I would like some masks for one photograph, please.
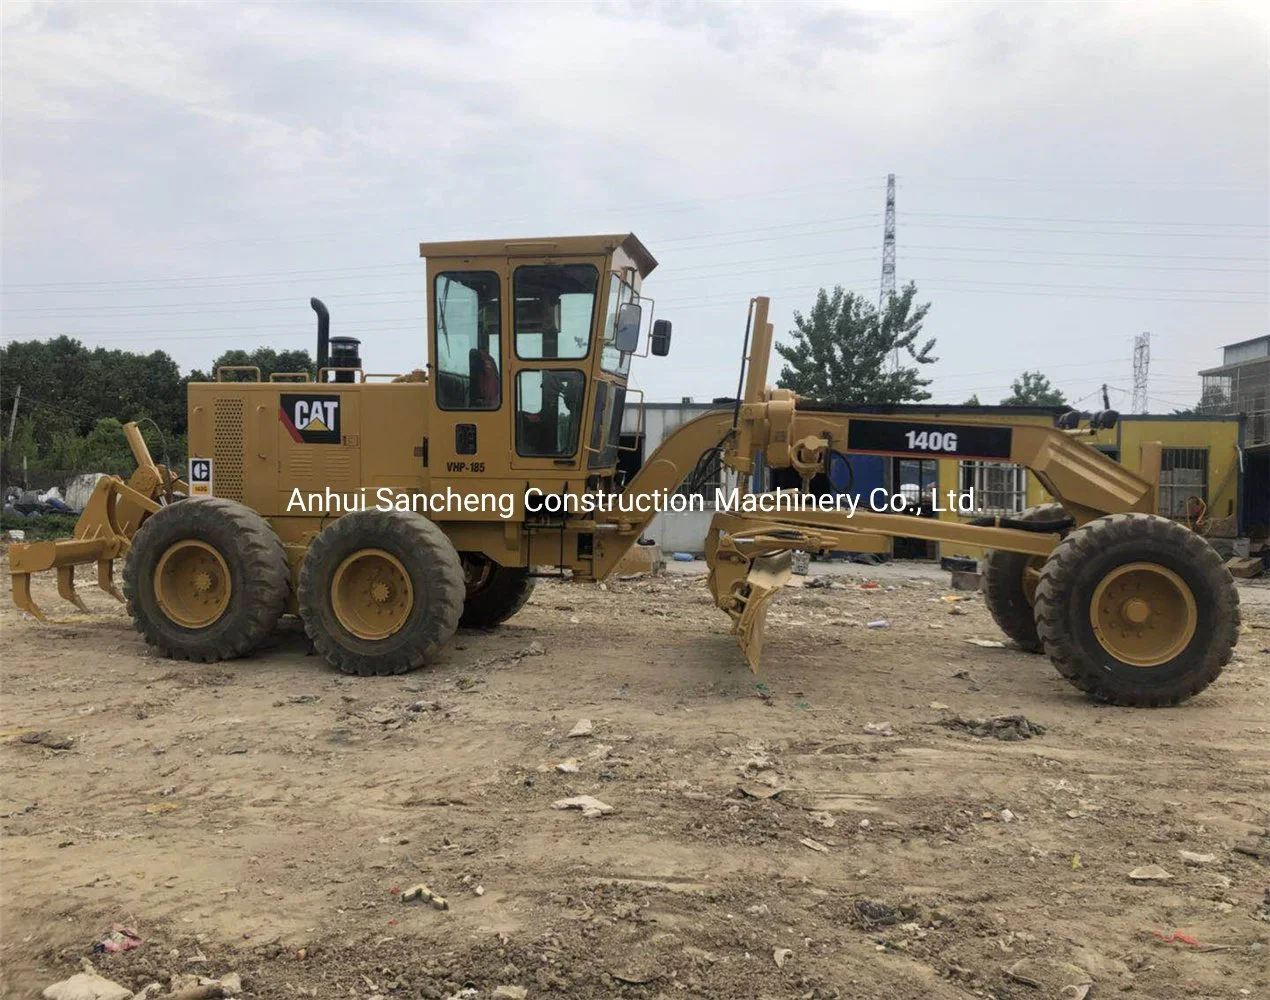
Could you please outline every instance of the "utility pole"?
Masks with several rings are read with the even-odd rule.
[[[879,305],[879,314],[885,310],[890,297],[896,290],[896,247],[895,174],[887,175],[886,202],[885,209]],[[899,368],[899,353],[897,348],[894,353],[893,362],[894,370]]]
[[[16,388],[7,436],[6,450],[6,454],[10,453],[12,447],[16,418],[21,391],[21,387],[19,384]]]
[[[1136,336],[1134,345],[1133,368],[1133,391],[1131,408],[1133,413],[1146,413],[1148,408],[1148,379],[1150,356],[1150,332],[1144,332]]]
[[[1109,410],[1111,409],[1109,401],[1108,391],[1108,387],[1106,383],[1103,383],[1101,387],[1103,406],[1103,410]]]

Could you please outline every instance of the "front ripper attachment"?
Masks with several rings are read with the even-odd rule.
[[[816,523],[807,516],[756,516],[720,512],[715,515],[707,535],[706,555],[710,570],[708,583],[717,605],[733,619],[733,632],[752,671],[757,672],[762,652],[766,614],[774,596],[792,577],[792,551],[821,552],[844,550],[864,552],[883,552],[889,549],[889,539],[876,533],[854,530],[844,525]]]
[[[117,477],[107,476],[100,480],[78,521],[73,539],[11,544],[8,549],[13,599],[16,606],[41,621],[49,621],[31,593],[31,574],[56,569],[58,594],[83,612],[87,609],[75,588],[74,573],[75,565],[96,563],[98,587],[120,601],[124,599],[113,583],[113,560],[126,554],[133,534],[144,516],[159,509],[159,505],[149,497],[132,488]]]
[[[738,596],[741,606],[739,615],[735,617],[733,630],[752,672],[757,672],[762,652],[767,612],[774,596],[792,576],[792,551],[787,551],[755,558]]]

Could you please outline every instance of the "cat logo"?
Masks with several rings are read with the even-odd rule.
[[[189,483],[191,496],[211,496],[213,481],[213,462],[212,458],[191,457],[189,464]]]
[[[340,395],[290,394],[281,394],[279,420],[297,443],[325,444],[337,444],[341,442],[340,421]]]

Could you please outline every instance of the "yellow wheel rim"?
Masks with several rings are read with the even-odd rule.
[[[366,640],[382,640],[397,632],[406,622],[413,607],[413,588],[408,574],[403,565],[396,557],[381,549],[364,549],[355,552],[342,561],[333,576],[331,586],[332,607],[341,626],[356,637]]]
[[[1196,632],[1198,617],[1194,596],[1189,586],[1173,571],[1154,563],[1136,562],[1117,567],[1099,583],[1090,605],[1090,617],[1094,632],[1103,648],[1120,661],[1140,667],[1154,667],[1171,661],[1187,647]]]
[[[215,623],[227,610],[232,592],[232,581],[227,564],[219,552],[209,544],[195,539],[186,539],[173,544],[162,555],[155,569],[153,580],[156,599],[162,612],[179,626],[190,629],[204,629]]]

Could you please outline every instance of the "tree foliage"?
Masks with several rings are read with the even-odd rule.
[[[121,469],[113,459],[117,452],[103,440],[114,432],[125,456],[129,453],[118,429],[124,421],[151,419],[171,448],[185,435],[186,415],[184,382],[175,360],[159,349],[146,354],[100,348],[90,349],[77,340],[63,336],[48,340],[13,342],[0,349],[0,428],[6,436],[18,386],[21,390],[13,452],[38,468],[73,470],[92,468],[101,460],[100,471],[131,471],[131,460]],[[108,417],[111,426],[102,428]]]
[[[1019,378],[1013,381],[1011,395],[1001,400],[1001,405],[1022,406],[1026,405],[1043,406],[1054,406],[1066,403],[1065,394],[1053,386],[1045,375],[1037,370],[1023,372]]]
[[[794,313],[793,343],[774,345],[784,362],[777,384],[822,402],[870,404],[918,401],[931,398],[926,388],[932,380],[920,377],[920,366],[933,363],[934,338],[927,339],[919,350],[916,346],[930,304],[915,305],[916,287],[911,282],[898,294],[891,296],[883,312],[857,294],[836,286],[831,294],[822,287],[809,314]],[[891,370],[892,359],[898,350],[911,362]]]
[[[208,381],[213,379],[217,368],[228,366],[251,366],[259,369],[262,380],[273,374],[283,372],[291,373],[306,372],[312,378],[315,374],[315,364],[308,350],[289,350],[280,352],[270,347],[262,346],[250,352],[239,349],[230,350],[223,353],[213,361],[209,369],[210,374],[197,370],[190,373],[189,381]],[[239,380],[250,377],[250,373],[238,373],[237,377],[228,380]]]

